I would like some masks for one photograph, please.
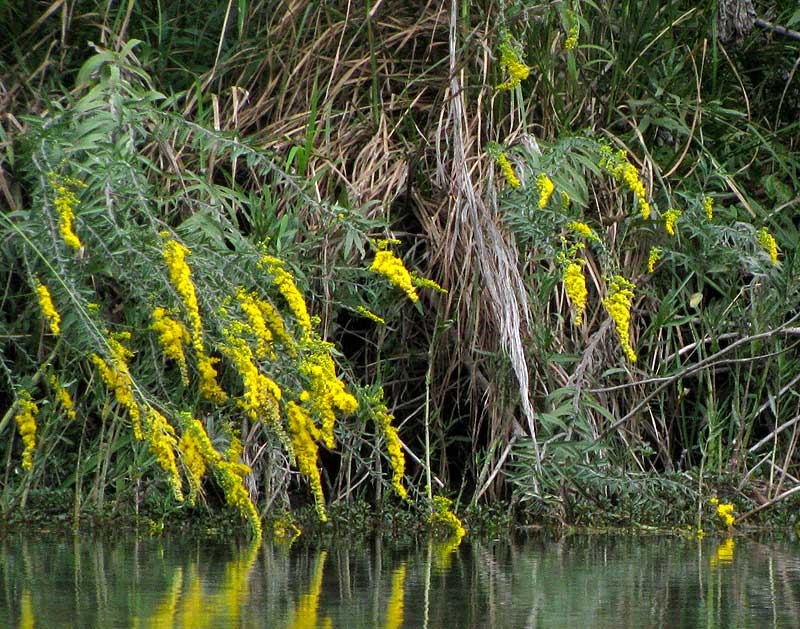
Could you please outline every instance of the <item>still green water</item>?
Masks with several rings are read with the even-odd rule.
[[[427,541],[401,550],[375,541],[365,544],[340,544],[325,550],[265,543],[261,547],[173,538],[81,537],[21,533],[0,539],[0,627],[76,628],[149,627],[391,628],[634,627],[800,627],[800,543],[793,539],[710,539],[694,541],[671,537],[597,536],[531,537],[515,542],[463,542],[459,548]]]

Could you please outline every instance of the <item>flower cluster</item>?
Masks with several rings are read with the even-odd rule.
[[[675,228],[677,221],[682,214],[682,211],[672,208],[664,214],[665,224],[665,229],[667,233],[671,236],[675,236],[676,231]]]
[[[649,274],[654,272],[656,263],[661,259],[662,255],[662,250],[658,247],[653,246],[650,250],[648,256],[647,266]]]
[[[293,276],[284,267],[284,262],[277,258],[270,256],[265,256],[261,261],[261,266],[266,266],[267,270],[273,277],[273,283],[278,289],[286,301],[306,338],[310,337],[312,330],[312,323],[304,297],[297,287]]]
[[[175,449],[177,442],[174,429],[160,412],[148,406],[146,414],[147,421],[146,430],[148,443],[151,451],[154,455],[159,466],[167,473],[169,484],[177,501],[183,501],[183,496],[180,478],[177,467],[175,455]]]
[[[153,323],[150,328],[159,335],[159,341],[166,357],[173,360],[178,364],[184,385],[188,384],[188,372],[186,358],[184,352],[184,344],[190,343],[190,336],[188,331],[182,323],[170,317],[164,308],[158,307],[152,312]]]
[[[628,160],[625,151],[621,150],[614,152],[610,146],[605,145],[600,148],[600,153],[601,157],[599,163],[600,167],[607,171],[618,181],[622,181],[633,192],[638,204],[642,216],[645,220],[649,218],[651,209],[649,204],[646,199],[646,190],[642,181],[638,170]]]
[[[318,448],[316,441],[320,436],[320,432],[314,423],[308,411],[293,401],[289,401],[286,406],[286,413],[288,420],[288,425],[297,466],[300,472],[308,479],[314,497],[319,518],[323,522],[327,521],[327,517],[319,470],[317,466]]]
[[[546,173],[541,173],[536,180],[536,187],[539,192],[539,196],[538,205],[539,209],[544,209],[547,205],[555,187],[552,181]]]
[[[66,244],[77,251],[81,248],[82,243],[73,230],[73,223],[75,216],[75,209],[80,202],[75,191],[87,186],[79,180],[51,173],[49,173],[49,184],[55,193],[54,206],[60,217],[59,229]]]
[[[620,343],[626,355],[631,362],[635,362],[637,357],[630,343],[629,325],[630,321],[630,313],[635,285],[621,276],[617,275],[612,278],[608,290],[608,296],[603,301],[604,306],[613,320],[620,339]]]
[[[224,458],[215,452],[213,468],[215,477],[224,493],[227,504],[236,509],[249,524],[255,538],[260,541],[262,534],[262,527],[260,519],[248,492],[244,485],[244,477],[251,473],[251,468],[240,462],[242,451],[241,443],[234,438]]]
[[[722,503],[716,498],[711,498],[710,503],[716,507],[717,514],[723,521],[727,527],[731,527],[735,523],[735,518],[733,514],[734,509],[734,505],[729,503]]]
[[[237,296],[242,310],[246,316],[249,322],[251,330],[255,337],[257,345],[255,352],[256,358],[261,359],[268,356],[274,358],[275,355],[272,349],[273,335],[270,329],[266,318],[265,313],[271,305],[258,297],[255,293],[249,293],[240,287],[237,292]]]
[[[577,261],[571,261],[567,265],[564,271],[563,281],[566,293],[569,300],[575,308],[574,324],[579,327],[582,322],[582,318],[586,307],[588,294],[581,264]]]
[[[60,326],[61,318],[54,305],[48,288],[36,279],[36,287],[40,308],[44,317],[48,321],[51,333],[55,336],[60,335]]]
[[[518,188],[521,186],[521,182],[516,176],[512,166],[507,156],[504,152],[500,152],[497,156],[497,162],[501,169],[508,184],[514,188]]]
[[[22,468],[31,470],[33,466],[32,461],[32,456],[36,443],[36,432],[37,430],[36,417],[39,411],[38,405],[32,401],[29,391],[23,390],[17,402],[18,409],[15,418],[24,446],[22,457]]]
[[[580,28],[578,24],[574,23],[569,30],[568,36],[565,41],[564,46],[565,50],[574,50],[577,46],[578,41],[580,32]]]
[[[74,409],[74,403],[68,390],[64,386],[59,383],[57,378],[53,375],[50,378],[50,383],[56,391],[56,393],[59,402],[66,414],[68,419],[73,420],[76,418],[76,412]]]
[[[377,405],[373,418],[376,426],[386,441],[386,448],[393,471],[392,486],[401,498],[407,499],[407,491],[403,484],[405,467],[405,459],[397,428],[392,425],[393,415],[389,413],[384,403],[381,400]]]
[[[426,288],[431,289],[444,294],[448,294],[448,290],[439,285],[438,283],[431,279],[416,275],[415,272],[411,274],[413,284],[418,288]]]
[[[766,227],[763,227],[757,234],[757,242],[769,253],[772,264],[776,266],[778,259],[778,249],[776,240]]]
[[[385,324],[385,320],[365,307],[363,306],[357,306],[356,311],[365,318],[366,318],[376,323]]]
[[[278,404],[282,394],[280,387],[272,380],[261,372],[254,360],[253,352],[245,340],[236,334],[235,327],[226,330],[226,342],[221,345],[221,349],[230,359],[236,367],[243,381],[244,393],[238,404],[247,412],[251,419],[255,421],[259,419],[275,423],[279,417],[279,408]]]
[[[189,489],[188,502],[194,504],[197,496],[201,491],[202,481],[207,469],[207,460],[208,456],[203,454],[203,442],[198,433],[202,432],[208,447],[212,447],[203,427],[196,419],[190,419],[188,426],[184,428],[178,447],[182,463],[185,470]]]
[[[143,436],[141,426],[141,413],[135,398],[133,388],[133,383],[128,366],[128,359],[133,357],[133,353],[123,345],[123,341],[130,340],[130,333],[122,332],[108,336],[110,360],[106,360],[94,353],[91,357],[108,389],[113,390],[117,400],[128,412],[131,418],[134,435],[137,440],[142,440]]]
[[[530,68],[521,61],[519,53],[508,39],[500,45],[499,48],[501,54],[500,63],[503,68],[508,71],[510,78],[506,81],[497,85],[496,89],[500,90],[513,88],[520,84],[522,80],[528,79]]]
[[[709,221],[713,220],[713,199],[709,196],[705,196],[703,201],[704,211]]]
[[[567,229],[577,234],[597,243],[601,242],[599,238],[588,224],[582,222],[570,221],[567,225]]]
[[[460,542],[466,532],[460,520],[450,509],[452,502],[451,500],[442,496],[435,496],[433,499],[433,510],[429,519],[431,525],[435,526],[440,525],[444,527],[449,532],[448,537],[456,539]]]
[[[376,252],[375,257],[370,267],[370,269],[385,276],[392,284],[404,291],[412,302],[416,302],[420,299],[413,284],[411,275],[404,265],[401,259],[392,252],[386,249],[382,249]]]

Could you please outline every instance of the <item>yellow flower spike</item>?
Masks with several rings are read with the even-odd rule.
[[[581,326],[584,311],[586,307],[588,294],[581,264],[573,261],[568,264],[565,270],[563,279],[566,293],[569,300],[575,309],[574,326]]]
[[[91,355],[91,359],[98,369],[99,373],[107,388],[114,392],[116,400],[127,410],[131,419],[134,435],[137,440],[143,440],[141,424],[141,413],[133,391],[133,383],[129,370],[127,361],[134,355],[128,348],[123,345],[122,341],[130,339],[130,333],[120,333],[115,335],[109,335],[107,339],[109,346],[110,359],[106,360],[96,354]]]
[[[200,383],[199,387],[202,395],[208,400],[220,403],[227,399],[227,395],[217,382],[218,373],[214,365],[219,362],[219,358],[212,358],[201,352],[198,356],[198,370],[200,374]]]
[[[214,467],[215,477],[223,491],[227,504],[236,509],[249,525],[255,539],[260,541],[262,536],[262,527],[260,519],[244,483],[244,477],[251,473],[251,468],[239,462],[242,450],[240,442],[234,439],[224,459],[218,455]]]
[[[221,350],[229,357],[236,367],[243,381],[244,389],[242,399],[238,400],[239,406],[245,410],[253,421],[262,420],[272,423],[277,423],[279,416],[279,408],[278,403],[281,398],[281,390],[275,382],[260,372],[259,368],[254,361],[253,353],[245,340],[226,331],[226,341],[221,346]]]
[[[319,429],[315,426],[308,412],[293,401],[289,401],[286,406],[286,412],[288,420],[288,425],[298,470],[308,479],[314,497],[319,518],[323,522],[327,521],[324,496],[321,483],[320,474],[317,464],[318,454],[318,448],[316,441],[320,435]]]
[[[283,268],[283,262],[271,256],[265,256],[262,260],[262,265],[266,265],[268,271],[273,277],[273,283],[278,289],[284,298],[298,323],[306,338],[310,337],[313,326],[311,320],[305,300],[297,287],[293,276]]]
[[[401,259],[396,256],[393,252],[386,250],[379,250],[376,253],[370,269],[386,277],[391,283],[405,292],[412,302],[416,302],[420,299],[412,282],[411,275],[404,265]]]
[[[411,275],[413,284],[418,288],[428,288],[434,290],[443,294],[448,294],[448,290],[441,287],[439,284],[432,280],[412,273]]]
[[[381,324],[385,324],[385,320],[365,307],[363,306],[357,306],[356,311],[365,318],[377,323]]]
[[[24,469],[31,470],[33,466],[32,457],[36,444],[36,434],[37,430],[36,417],[39,411],[38,405],[32,401],[29,391],[22,390],[17,402],[18,409],[16,413],[15,418],[24,447],[22,458],[22,466]]]
[[[536,186],[539,192],[539,196],[538,205],[539,209],[544,209],[547,205],[551,196],[554,191],[555,187],[552,181],[546,173],[541,173],[536,180]]]
[[[191,279],[191,272],[185,257],[190,254],[190,250],[186,247],[174,240],[169,240],[164,246],[164,256],[170,275],[170,280],[179,295],[187,313],[193,346],[198,353],[204,353],[202,324],[194,285]]]
[[[672,208],[664,214],[665,224],[665,229],[667,233],[671,236],[675,236],[677,230],[675,229],[677,221],[682,214],[682,211]]]
[[[50,383],[56,391],[56,393],[59,402],[66,414],[68,419],[73,420],[76,418],[76,412],[74,409],[74,402],[68,390],[64,386],[59,383],[57,378],[52,374],[50,378]]]
[[[623,277],[618,275],[612,279],[608,289],[608,296],[603,300],[603,304],[609,314],[614,321],[623,350],[630,361],[634,362],[638,359],[630,343],[629,327],[630,323],[630,311],[634,294],[635,285]]]
[[[713,199],[709,196],[704,196],[704,211],[709,221],[713,220]]]
[[[521,61],[518,53],[508,40],[500,45],[499,48],[501,54],[500,63],[503,68],[509,73],[510,77],[508,80],[496,86],[496,90],[512,89],[521,83],[521,81],[527,79],[531,69]]]
[[[159,341],[166,357],[173,360],[178,364],[184,385],[188,385],[188,369],[183,347],[191,341],[189,333],[185,326],[180,322],[170,317],[164,308],[158,307],[152,312],[153,324],[149,327],[159,335]]]
[[[646,199],[646,189],[641,179],[639,171],[628,160],[624,150],[614,152],[609,145],[604,145],[599,150],[601,157],[599,161],[600,167],[610,174],[617,180],[622,182],[633,192],[641,214],[646,221],[650,216],[651,208]]]
[[[76,250],[81,249],[82,243],[73,230],[73,223],[75,216],[75,209],[80,203],[75,189],[86,188],[85,184],[79,180],[50,173],[49,178],[50,187],[55,193],[54,206],[60,217],[59,229],[65,244]]]
[[[37,279],[36,286],[39,304],[43,315],[48,322],[51,334],[57,337],[60,333],[60,326],[61,318],[54,305],[48,288]]]
[[[580,29],[579,25],[576,23],[570,27],[569,31],[568,36],[565,41],[564,46],[565,50],[574,50],[577,46],[578,41],[579,37]]]
[[[762,227],[757,233],[757,241],[769,254],[773,266],[776,265],[778,261],[778,249],[776,240],[766,227]]]
[[[430,523],[433,525],[441,525],[450,531],[450,538],[457,540],[455,545],[457,546],[466,533],[466,532],[459,518],[450,510],[451,500],[442,496],[434,496],[433,501],[433,511],[430,517]]]
[[[381,399],[375,400],[373,420],[380,434],[382,434],[385,440],[387,453],[393,470],[392,485],[394,489],[401,499],[407,499],[407,491],[403,484],[405,467],[405,459],[397,428],[392,425],[394,418]]]
[[[521,182],[516,176],[512,166],[507,156],[504,152],[500,152],[497,157],[497,162],[501,169],[508,184],[513,188],[518,188],[521,186]]]
[[[240,302],[240,306],[247,317],[252,331],[256,338],[257,346],[255,354],[257,359],[262,359],[268,356],[274,357],[274,353],[272,349],[273,335],[264,316],[268,304],[259,299],[254,293],[247,293],[244,289],[240,287],[237,292],[237,298]]]
[[[594,242],[601,243],[600,239],[591,228],[588,224],[582,222],[570,221],[567,225],[567,229]]]
[[[168,475],[169,482],[176,500],[183,501],[183,496],[180,478],[175,457],[175,450],[177,446],[174,429],[163,415],[152,407],[148,407],[146,415],[147,419],[147,438],[151,451],[155,455],[157,463]]]
[[[734,509],[734,505],[729,503],[721,503],[717,501],[717,503],[711,503],[716,505],[716,510],[718,515],[723,521],[727,527],[731,527],[735,523],[735,518],[733,514]]]
[[[186,473],[187,481],[189,488],[188,500],[191,505],[195,504],[197,495],[201,493],[202,480],[206,473],[207,467],[206,458],[203,453],[202,445],[195,431],[188,429],[184,431],[178,444],[178,450],[180,454],[180,458]],[[201,430],[204,430],[201,425]]]
[[[655,246],[650,249],[648,257],[647,267],[649,273],[654,273],[656,263],[661,259],[662,255],[662,250]]]

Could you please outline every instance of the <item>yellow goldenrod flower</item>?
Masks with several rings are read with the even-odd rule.
[[[778,249],[776,240],[766,227],[763,227],[757,234],[758,243],[769,253],[772,264],[776,265],[778,261]]]
[[[214,365],[219,362],[219,358],[210,357],[203,353],[198,355],[198,370],[200,374],[200,383],[199,387],[202,395],[207,399],[215,402],[220,403],[227,399],[227,395],[217,382],[218,373]]]
[[[251,468],[240,462],[242,447],[238,440],[234,439],[227,451],[224,459],[218,455],[214,467],[214,475],[223,491],[228,505],[236,509],[248,523],[256,539],[260,540],[262,536],[262,527],[260,519],[244,483],[244,477],[251,473]]]
[[[203,330],[195,288],[191,278],[191,272],[185,257],[190,254],[190,250],[176,241],[170,240],[164,246],[164,258],[169,271],[171,282],[178,293],[185,308],[190,325],[191,336],[193,345],[198,353],[203,352]]]
[[[563,279],[566,293],[569,300],[575,309],[574,326],[580,326],[582,322],[582,318],[586,307],[588,294],[581,264],[573,261],[568,264],[565,270]]]
[[[608,295],[603,304],[609,314],[614,321],[620,339],[620,343],[626,355],[631,362],[635,362],[637,357],[630,343],[629,327],[630,323],[630,311],[634,294],[635,285],[621,276],[617,275],[612,278],[608,290]]]
[[[273,283],[278,289],[284,298],[303,332],[304,337],[308,338],[312,330],[312,325],[311,320],[305,300],[297,287],[293,276],[282,267],[284,263],[280,260],[271,256],[264,256],[261,261],[261,266],[266,265],[268,271],[273,277]]]
[[[174,429],[163,415],[151,407],[147,407],[147,438],[151,452],[155,455],[157,463],[168,475],[169,482],[176,500],[183,501],[183,496],[180,478],[177,467],[175,453],[177,442]]]
[[[411,275],[402,262],[393,252],[386,250],[379,250],[376,253],[370,269],[385,276],[392,284],[404,291],[412,302],[417,302],[419,299],[412,281]]]
[[[240,306],[247,317],[252,331],[256,338],[257,344],[255,354],[256,358],[261,359],[269,356],[274,358],[274,353],[272,349],[273,335],[264,316],[265,308],[271,304],[264,302],[262,307],[262,300],[258,298],[255,293],[249,293],[240,287],[237,292],[237,298],[240,302]]]
[[[539,196],[538,205],[539,209],[544,209],[546,206],[555,188],[553,183],[546,173],[541,173],[536,180],[536,186],[539,192]]]
[[[514,188],[518,188],[522,185],[520,181],[516,176],[512,166],[505,153],[504,152],[500,152],[497,157],[497,162],[501,169],[508,184]]]
[[[73,249],[79,250],[83,246],[73,230],[73,223],[75,216],[75,208],[79,205],[79,200],[75,190],[87,187],[83,182],[69,177],[60,176],[54,173],[49,173],[49,184],[55,193],[54,206],[60,216],[59,229],[66,244]]]
[[[244,391],[242,398],[238,402],[239,406],[243,408],[254,422],[259,419],[270,422],[276,422],[279,418],[279,410],[278,403],[281,398],[281,390],[275,382],[265,375],[261,373],[258,366],[254,361],[253,353],[245,340],[226,330],[226,341],[220,348],[231,360],[236,367],[243,381]]]
[[[288,425],[297,466],[299,471],[308,479],[315,499],[316,508],[321,521],[327,521],[327,517],[319,470],[317,466],[318,448],[316,441],[320,436],[320,431],[315,425],[307,410],[297,404],[293,401],[289,401],[286,406],[286,412],[288,420]]]
[[[188,500],[190,504],[194,504],[196,500],[196,496],[201,493],[202,481],[207,469],[206,459],[203,455],[200,443],[193,429],[184,431],[178,444],[178,449],[183,466],[186,472],[187,481],[189,488]]]
[[[443,294],[448,294],[448,290],[443,288],[436,282],[428,278],[422,277],[412,273],[411,275],[413,284],[418,288],[428,288],[434,290]]]
[[[655,268],[656,263],[661,259],[662,255],[662,250],[655,246],[650,249],[648,257],[647,267],[649,273],[653,273]]]
[[[30,471],[33,467],[32,458],[36,443],[36,434],[37,430],[36,417],[39,411],[38,405],[32,401],[29,391],[23,390],[20,394],[17,404],[18,408],[15,418],[24,447],[22,458],[22,467]]]
[[[183,346],[191,341],[188,330],[182,323],[170,317],[164,308],[158,307],[152,312],[153,322],[150,328],[159,335],[159,341],[166,357],[173,360],[178,364],[183,382],[188,386],[188,371]]]
[[[128,412],[131,418],[134,435],[137,440],[143,440],[141,425],[141,413],[134,394],[132,381],[127,362],[129,358],[133,357],[133,353],[123,345],[122,340],[130,340],[130,333],[123,332],[113,335],[109,335],[107,339],[109,346],[110,360],[106,360],[94,353],[91,357],[108,389],[113,391],[117,400]]]
[[[588,224],[582,222],[570,221],[567,225],[567,229],[588,239],[599,243],[600,239],[591,228]]]
[[[633,192],[643,218],[648,219],[650,215],[651,209],[649,204],[646,199],[646,190],[642,181],[638,170],[628,160],[624,150],[620,150],[615,153],[610,146],[605,145],[600,148],[600,156],[599,165],[617,180],[622,182]]]
[[[363,306],[357,306],[356,311],[364,317],[376,323],[385,324],[385,320],[365,307]]]
[[[509,40],[499,45],[499,49],[501,53],[500,64],[510,74],[510,78],[506,81],[496,86],[497,90],[512,89],[518,85],[529,76],[530,68],[522,62],[518,53],[511,44]]]
[[[378,251],[386,250],[393,245],[401,245],[401,240],[392,238],[390,239],[376,239],[371,241],[372,243]]]
[[[713,199],[709,196],[704,196],[704,210],[707,217],[709,221],[713,220]]]
[[[403,499],[407,499],[407,491],[403,484],[405,465],[405,458],[402,450],[402,446],[397,428],[392,425],[393,415],[389,413],[387,407],[381,402],[379,402],[373,416],[373,420],[380,433],[384,436],[387,451],[393,472],[392,485],[399,496]]]
[[[567,50],[572,50],[576,48],[578,41],[580,30],[579,24],[575,23],[570,27],[567,39],[565,40],[564,47]]]
[[[675,228],[678,218],[682,215],[682,211],[672,208],[664,214],[666,232],[671,236],[675,236],[676,231]]]
[[[71,420],[76,418],[76,413],[74,409],[74,403],[70,394],[65,387],[61,385],[53,374],[50,378],[50,382],[56,391],[56,395],[61,406],[66,413],[67,417]]]
[[[54,305],[48,288],[36,279],[36,287],[39,304],[43,315],[48,322],[52,334],[57,337],[60,333],[60,324],[61,318]]]
[[[450,536],[456,539],[460,542],[466,532],[459,518],[450,510],[451,500],[442,496],[435,496],[433,499],[433,511],[430,517],[430,523],[433,525],[442,525],[450,531]]]
[[[734,509],[734,505],[729,503],[720,503],[716,498],[711,500],[711,503],[716,506],[716,511],[718,515],[723,521],[727,527],[731,527],[735,523],[735,518],[733,514]]]

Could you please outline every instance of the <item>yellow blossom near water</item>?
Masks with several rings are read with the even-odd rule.
[[[567,229],[577,234],[595,242],[601,242],[599,238],[588,224],[576,221],[570,221],[567,225]]]
[[[717,514],[723,521],[727,527],[731,527],[735,523],[735,518],[733,515],[734,505],[730,503],[722,503],[716,498],[710,499],[710,503],[716,507]]]
[[[769,254],[772,264],[776,265],[778,261],[778,249],[776,240],[766,227],[762,227],[757,233],[757,241]]]
[[[314,423],[308,411],[293,401],[289,401],[286,406],[286,413],[288,420],[288,425],[297,466],[299,471],[308,479],[315,500],[316,510],[321,521],[327,521],[324,496],[322,489],[319,469],[317,465],[318,451],[316,440],[320,438],[320,432]]]
[[[152,314],[153,322],[150,328],[159,335],[159,341],[166,357],[173,360],[178,364],[184,385],[188,384],[188,371],[186,359],[184,352],[184,344],[190,343],[191,339],[188,331],[182,323],[170,317],[164,308],[156,307]]]
[[[677,221],[682,214],[682,211],[672,208],[664,214],[665,224],[665,229],[667,233],[671,236],[675,236],[676,232],[675,228]]]
[[[60,326],[61,318],[53,303],[51,295],[48,288],[37,279],[36,282],[36,287],[39,304],[43,315],[48,322],[51,334],[57,337],[60,333]]]
[[[452,501],[444,496],[433,496],[433,510],[429,519],[429,523],[434,526],[443,526],[449,533],[448,538],[455,539],[460,543],[466,532],[460,520],[450,509]]]
[[[137,440],[143,440],[141,425],[141,413],[134,394],[133,383],[128,366],[128,359],[134,355],[122,342],[130,339],[130,333],[124,332],[107,336],[109,348],[110,359],[106,360],[97,354],[93,354],[91,358],[107,388],[113,391],[116,399],[128,412],[131,419],[134,435]]]
[[[610,146],[605,145],[600,148],[600,156],[599,165],[617,180],[622,182],[633,192],[643,219],[649,219],[651,208],[646,199],[646,190],[641,178],[638,170],[628,160],[625,151],[621,150],[614,152]]]
[[[588,294],[581,264],[575,261],[571,261],[566,267],[563,278],[566,293],[569,300],[575,309],[574,326],[580,326],[582,322],[582,318],[586,307]]]
[[[634,295],[635,285],[623,277],[618,275],[611,279],[608,289],[608,296],[603,301],[604,306],[614,322],[623,350],[630,361],[634,362],[638,359],[631,345],[629,328],[630,324],[630,312]]]
[[[409,298],[413,302],[417,302],[419,297],[413,284],[411,275],[404,265],[401,259],[397,257],[394,253],[388,250],[379,250],[376,253],[370,269],[384,276],[395,286],[401,289]]]
[[[357,306],[355,311],[364,317],[376,323],[385,324],[385,320],[365,307],[363,306]]]
[[[51,375],[50,380],[51,386],[55,389],[58,400],[68,419],[72,420],[76,418],[76,413],[74,409],[74,402],[68,390],[62,385],[59,382],[55,375]]]
[[[249,525],[254,537],[259,541],[262,536],[262,527],[260,519],[244,483],[244,477],[251,473],[251,468],[240,462],[242,451],[241,443],[237,439],[233,439],[229,448],[226,453],[224,458],[218,455],[213,467],[215,477],[223,491],[227,504],[236,509]]]
[[[82,243],[73,230],[73,223],[75,216],[75,208],[79,205],[79,201],[76,190],[87,186],[79,180],[51,173],[49,173],[49,182],[52,189],[55,193],[54,206],[60,217],[59,230],[66,244],[77,251],[81,248]]]
[[[154,455],[158,464],[168,474],[168,481],[176,500],[183,501],[183,495],[180,477],[177,467],[175,452],[177,442],[174,429],[163,415],[153,408],[148,406],[146,414],[146,428],[147,440],[151,451]]]
[[[704,211],[709,221],[713,220],[713,199],[709,196],[705,196],[703,204],[704,206]]]
[[[555,187],[552,181],[546,173],[540,173],[536,180],[536,187],[539,192],[539,196],[538,205],[539,209],[544,209],[547,205],[551,196],[554,191]]]
[[[521,81],[527,79],[530,73],[530,68],[522,62],[519,54],[508,38],[506,41],[500,44],[499,49],[501,55],[500,64],[508,73],[511,77],[506,81],[501,83],[496,86],[496,90],[512,89],[521,83]]]
[[[187,481],[189,488],[188,500],[190,504],[194,504],[197,496],[201,492],[202,480],[206,472],[207,468],[206,460],[201,449],[201,444],[194,430],[187,430],[185,429],[178,444],[178,450],[180,454],[180,458],[186,473]],[[201,425],[201,430],[204,430]]]
[[[662,255],[662,251],[660,248],[653,246],[650,250],[648,256],[647,268],[649,273],[654,273],[656,263],[661,259]]]
[[[240,407],[246,411],[252,420],[256,421],[260,419],[269,422],[276,422],[279,418],[279,408],[278,403],[281,398],[281,389],[274,381],[261,372],[254,360],[253,352],[244,339],[226,330],[226,339],[220,348],[234,364],[243,381],[244,391],[241,399],[237,401]]]
[[[197,352],[203,352],[203,330],[195,288],[191,278],[191,271],[185,257],[191,253],[188,248],[174,240],[168,240],[164,247],[164,258],[169,271],[170,281],[178,293],[186,310],[190,326],[192,342]]]
[[[288,625],[288,629],[332,629],[332,619],[326,616],[321,622],[318,618],[320,597],[322,590],[324,567],[328,551],[320,551],[315,563],[313,572],[307,593],[300,596],[294,609],[291,621]]]
[[[387,452],[393,470],[392,485],[399,496],[403,499],[407,499],[407,491],[403,484],[405,467],[405,458],[403,453],[402,446],[397,428],[392,425],[393,415],[388,412],[388,410],[383,402],[379,402],[374,412],[373,417],[376,426],[385,439]]]
[[[24,448],[22,456],[22,466],[24,469],[31,470],[33,466],[32,457],[36,444],[36,434],[37,430],[36,417],[39,411],[38,405],[32,401],[29,391],[22,390],[17,401],[17,411],[15,415],[15,419],[23,444]]]
[[[497,156],[497,162],[501,169],[508,184],[514,188],[518,188],[521,186],[521,182],[515,174],[512,166],[507,156],[504,152],[500,152]]]

